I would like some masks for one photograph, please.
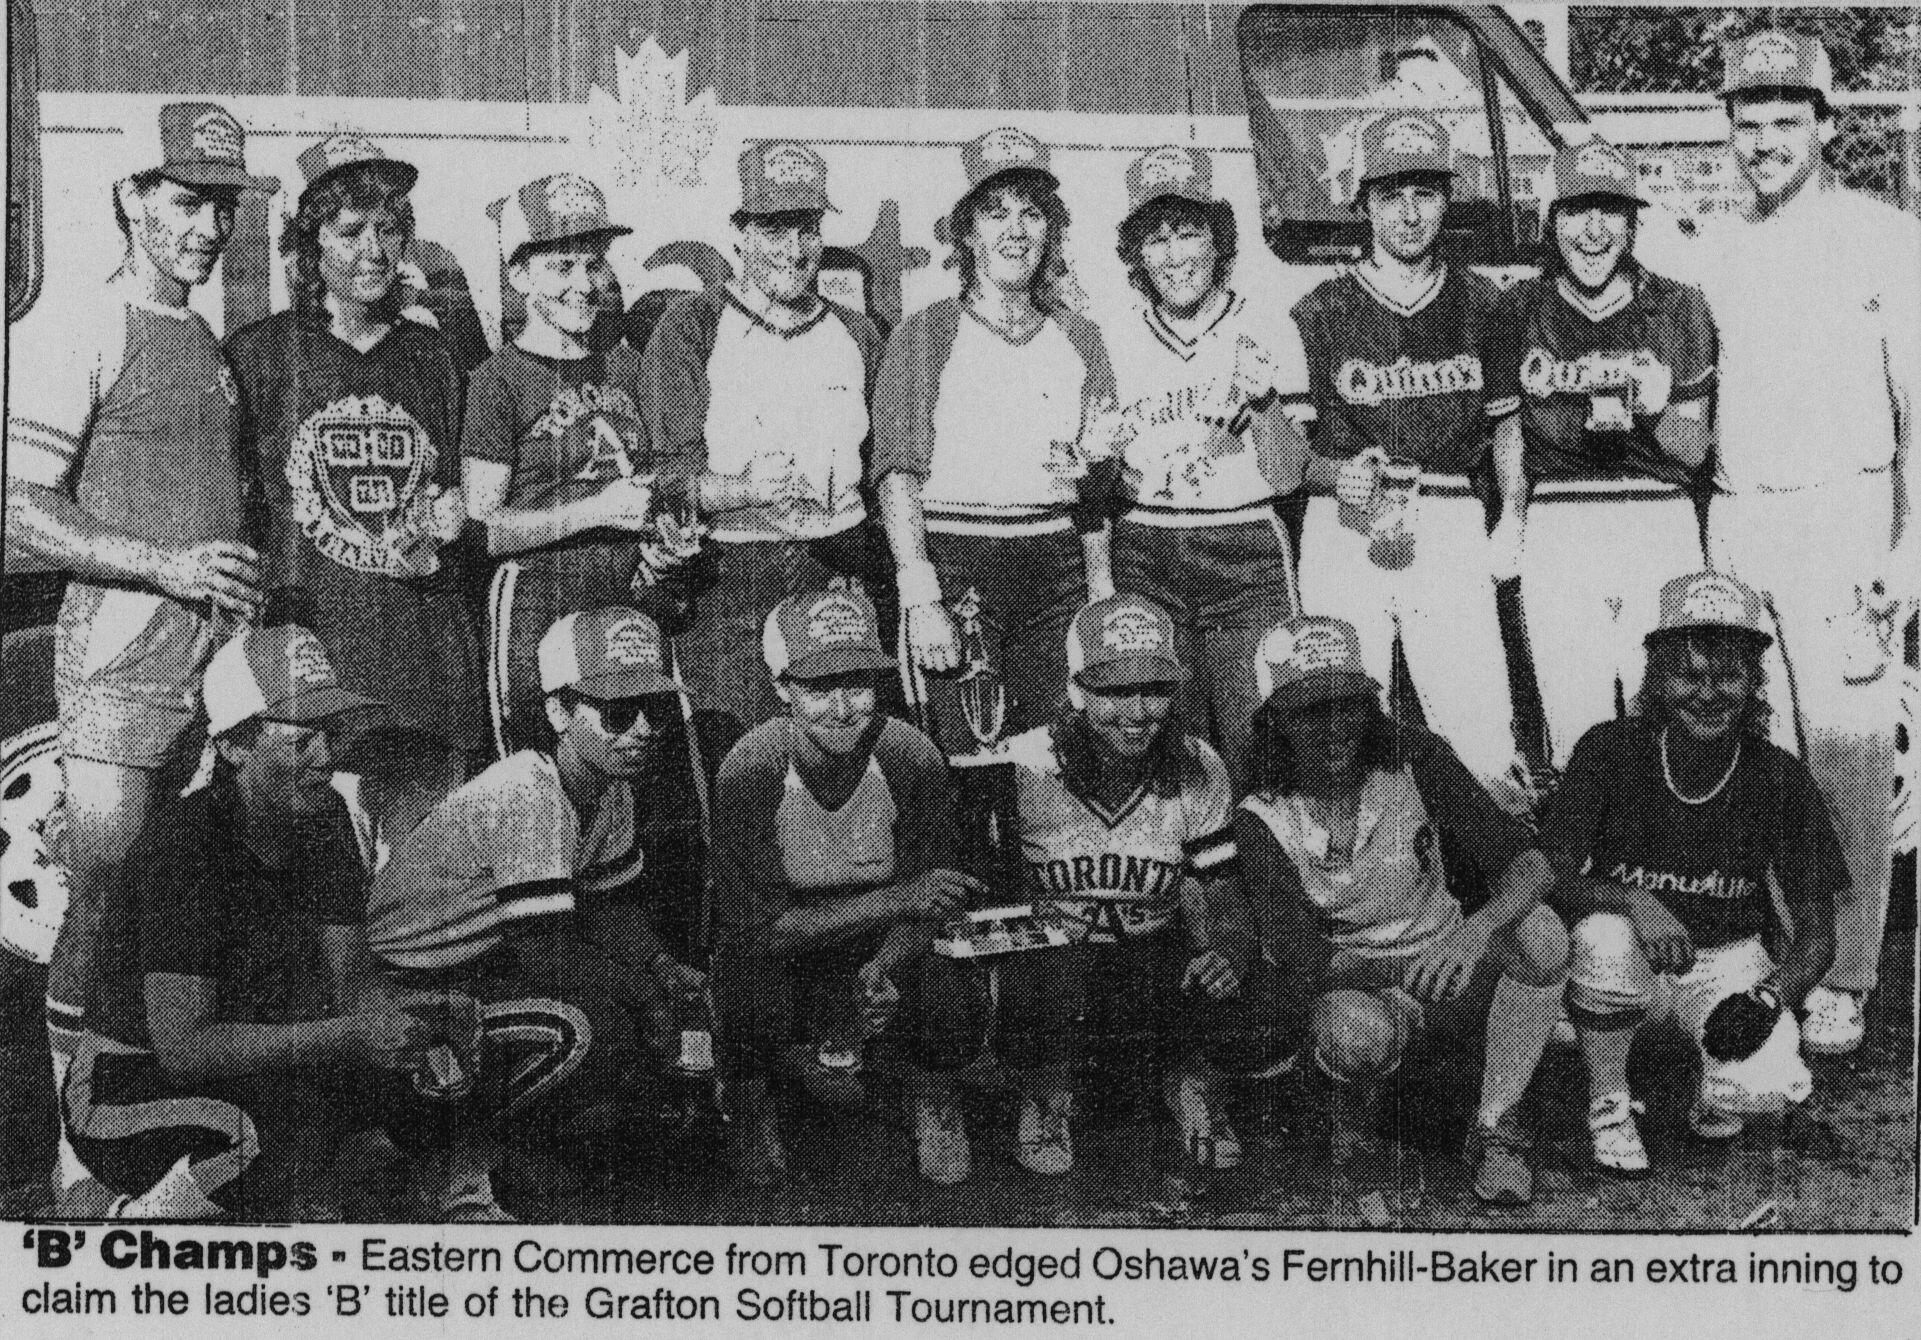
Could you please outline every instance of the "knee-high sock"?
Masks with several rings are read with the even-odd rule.
[[[1494,1126],[1520,1099],[1536,1072],[1558,1014],[1564,984],[1541,986],[1525,984],[1504,973],[1497,985],[1489,1012],[1479,1115],[1480,1124]]]

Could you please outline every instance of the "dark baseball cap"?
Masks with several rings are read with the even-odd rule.
[[[1074,616],[1067,640],[1069,677],[1082,688],[1098,690],[1184,683],[1191,674],[1178,658],[1173,621],[1164,609],[1151,600],[1135,594],[1123,593],[1091,603]]]
[[[1365,671],[1357,631],[1343,620],[1319,616],[1299,616],[1282,622],[1263,639],[1256,653],[1256,685],[1263,700],[1283,712],[1291,712],[1339,698],[1370,697],[1378,700],[1381,685]]]
[[[374,164],[379,172],[393,182],[399,191],[410,190],[418,178],[418,171],[414,166],[389,157],[371,140],[355,132],[340,132],[328,136],[305,149],[295,159],[306,181],[303,194],[340,172],[360,164]]]
[[[665,641],[655,621],[630,607],[610,606],[567,615],[555,622],[542,638],[537,652],[542,693],[570,689],[591,700],[611,700],[685,691],[685,686],[665,671]]]
[[[157,120],[158,144],[142,150],[147,156],[137,170],[158,172],[165,178],[189,186],[226,188],[271,193],[279,187],[278,179],[254,176],[246,171],[244,154],[246,134],[239,121],[227,109],[210,102],[181,102],[162,105]]]
[[[879,637],[877,614],[867,596],[858,590],[831,590],[794,596],[780,603],[769,615],[763,630],[763,654],[773,677],[807,680],[865,671],[892,670],[898,663],[886,653]]]

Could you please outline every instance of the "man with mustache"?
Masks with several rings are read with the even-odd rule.
[[[1774,739],[1792,746],[1795,724],[1808,767],[1827,796],[1847,857],[1850,885],[1837,896],[1835,962],[1826,981],[1808,996],[1807,1047],[1823,1055],[1851,1052],[1864,1038],[1863,1000],[1876,984],[1890,886],[1898,634],[1914,608],[1921,544],[1916,538],[1913,430],[1921,380],[1921,221],[1839,184],[1821,158],[1835,131],[1830,60],[1818,40],[1768,29],[1728,44],[1723,87],[1734,157],[1754,197],[1743,214],[1703,233],[1692,258],[1723,333],[1717,485],[1707,524],[1710,563],[1766,594],[1776,635],[1773,682],[1788,684],[1782,665],[1792,671],[1793,719],[1783,710]]]
[[[240,192],[273,188],[245,170],[243,128],[226,109],[203,101],[162,106],[157,136],[132,173],[113,184],[113,202],[126,247],[123,263],[101,289],[39,308],[39,318],[12,331],[6,439],[8,567],[23,559],[70,573],[56,632],[56,689],[66,784],[65,864],[70,876],[70,902],[49,971],[46,1008],[58,1082],[80,1028],[95,925],[153,817],[191,775],[205,727],[200,682],[216,646],[263,606],[261,556],[244,541],[246,488],[237,448],[236,382],[210,327],[187,303],[191,289],[209,280],[231,236]],[[63,1156],[63,1180],[75,1181],[79,1169]]]
[[[1630,701],[1640,687],[1640,639],[1654,624],[1656,596],[1664,582],[1702,567],[1699,524],[1687,485],[1711,446],[1716,333],[1701,292],[1644,270],[1633,255],[1641,207],[1633,161],[1615,146],[1596,138],[1557,153],[1543,274],[1508,291],[1499,323],[1501,351],[1488,368],[1490,383],[1521,406],[1496,428],[1495,457],[1503,495],[1503,517],[1496,531],[1497,576],[1519,571],[1528,608],[1528,628],[1555,764],[1564,766],[1575,742],[1591,725],[1615,715],[1617,691]]]

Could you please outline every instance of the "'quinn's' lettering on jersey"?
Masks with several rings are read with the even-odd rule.
[[[1521,384],[1527,393],[1540,399],[1559,392],[1576,394],[1636,387],[1641,378],[1653,370],[1658,360],[1649,350],[1619,351],[1591,351],[1569,360],[1558,359],[1537,345],[1528,352],[1521,364]]]
[[[1343,399],[1351,404],[1372,406],[1395,400],[1420,398],[1478,391],[1483,387],[1482,365],[1477,354],[1464,353],[1445,360],[1417,363],[1405,356],[1385,367],[1354,357],[1343,363],[1336,378],[1336,386]]]
[[[1744,898],[1755,894],[1759,887],[1754,880],[1740,876],[1730,876],[1718,871],[1698,876],[1685,876],[1669,871],[1652,870],[1640,865],[1630,867],[1623,861],[1613,867],[1608,876],[1611,881],[1654,894],[1666,893],[1728,900]]]

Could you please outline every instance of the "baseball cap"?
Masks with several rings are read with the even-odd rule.
[[[1734,631],[1759,639],[1764,646],[1774,641],[1766,629],[1766,613],[1762,600],[1753,590],[1729,575],[1704,571],[1671,580],[1662,587],[1657,627],[1643,639],[1650,643],[1662,637],[1695,629],[1718,629]]]
[[[1174,196],[1201,204],[1214,204],[1210,160],[1204,151],[1177,146],[1164,146],[1152,150],[1133,161],[1127,168],[1125,176],[1129,217],[1155,200],[1166,196]]]
[[[1556,153],[1554,164],[1554,203],[1589,197],[1609,197],[1640,205],[1648,203],[1636,193],[1636,168],[1634,160],[1627,152],[1603,139],[1593,138],[1582,144],[1565,146]]]
[[[340,171],[362,163],[378,164],[382,174],[390,179],[399,191],[409,190],[418,179],[418,170],[412,165],[390,158],[372,141],[356,132],[340,132],[328,136],[305,149],[295,159],[306,181],[303,195]]]
[[[1358,636],[1351,623],[1323,616],[1298,616],[1280,623],[1264,637],[1256,653],[1256,685],[1263,700],[1286,713],[1338,698],[1366,696],[1378,699],[1380,685],[1365,671]]]
[[[617,237],[633,233],[633,228],[611,223],[604,195],[594,183],[578,174],[560,173],[536,179],[487,208],[502,230],[502,252],[511,261],[523,248],[576,239]]]
[[[875,608],[865,594],[856,590],[834,590],[796,595],[783,601],[770,612],[763,629],[763,655],[773,677],[806,680],[864,671],[892,669],[898,664],[882,647]]]
[[[297,625],[283,624],[246,629],[223,645],[212,658],[204,678],[203,700],[209,719],[209,734],[217,737],[253,718],[298,724],[316,722],[361,709],[381,709],[384,704],[342,688],[322,644],[311,630]]]
[[[792,140],[749,143],[740,156],[738,166],[741,188],[740,213],[758,215],[800,210],[837,212],[826,195],[826,161],[811,147]]]
[[[211,102],[181,102],[162,105],[157,120],[157,140],[140,146],[139,172],[155,170],[168,179],[190,186],[222,187],[271,193],[279,189],[278,179],[254,176],[245,171],[245,130],[228,110]]]
[[[1730,41],[1724,48],[1724,69],[1720,93],[1724,99],[1756,90],[1793,89],[1813,92],[1825,104],[1832,99],[1833,83],[1831,63],[1823,45],[1816,38],[1782,30],[1767,29]]]
[[[1436,118],[1419,112],[1385,114],[1367,125],[1362,134],[1359,182],[1362,187],[1372,181],[1417,174],[1455,176],[1450,164],[1451,142],[1447,129]]]
[[[1088,604],[1072,619],[1067,640],[1069,678],[1079,687],[1096,690],[1186,682],[1191,673],[1179,662],[1172,619],[1158,604],[1138,595],[1122,593]]]
[[[566,615],[552,624],[537,648],[540,683],[543,694],[569,688],[589,699],[606,700],[685,691],[685,686],[665,671],[665,644],[658,625],[646,615],[629,607],[612,606]]]
[[[970,191],[1003,173],[1018,171],[1033,172],[1045,178],[1051,188],[1058,188],[1059,183],[1050,166],[1050,154],[1047,146],[1025,132],[1013,127],[1003,127],[987,132],[962,148],[962,162]]]

